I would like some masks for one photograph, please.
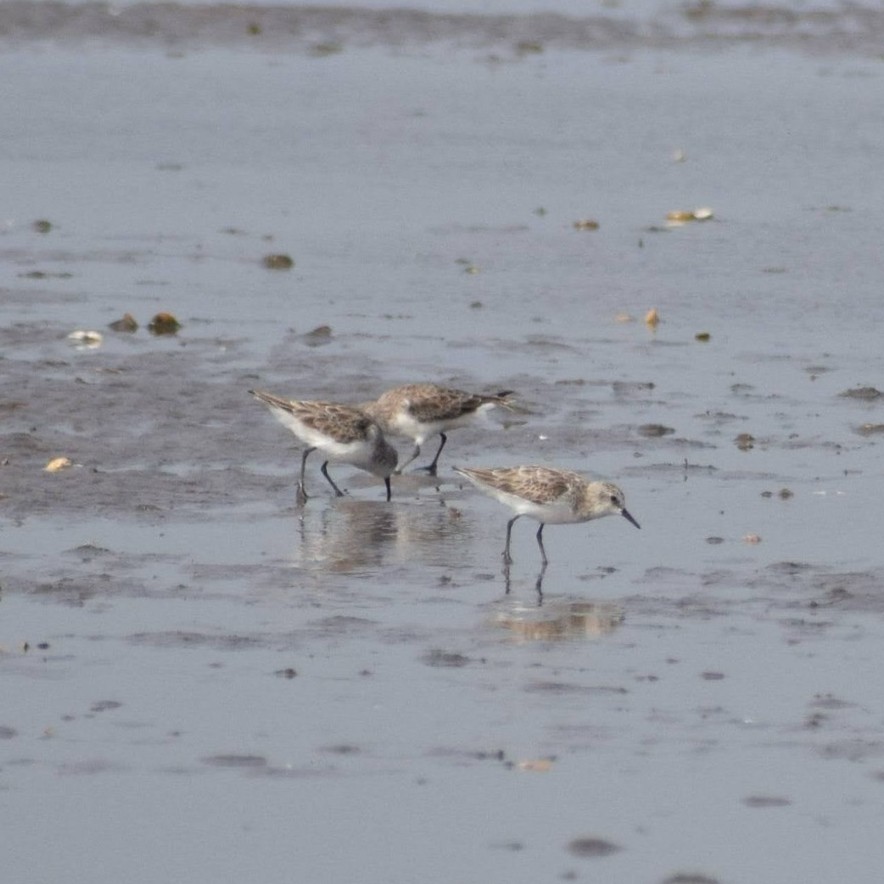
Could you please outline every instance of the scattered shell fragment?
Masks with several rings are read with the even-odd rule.
[[[744,535],[742,539],[744,543],[751,544],[759,544],[762,539],[759,534],[752,533]]]
[[[667,226],[680,226],[687,223],[698,221],[707,221],[714,217],[713,209],[705,207],[692,210],[674,210],[666,213]]]
[[[583,231],[598,230],[600,226],[599,221],[592,219],[580,219],[573,222],[574,229]]]
[[[100,332],[92,330],[77,330],[68,334],[67,338],[75,344],[78,349],[94,349],[100,347],[103,341],[103,336]]]
[[[109,324],[109,328],[116,332],[135,333],[138,328],[138,324],[134,317],[129,313],[125,313],[123,317]]]
[[[741,433],[735,438],[735,442],[739,450],[744,451],[750,450],[754,447],[755,439],[750,433]]]
[[[673,151],[672,158],[673,162],[680,163],[685,162],[687,158],[687,155],[685,150],[681,148],[678,148]]]
[[[627,313],[622,312],[615,315],[614,320],[615,322],[624,324],[629,323],[634,321],[634,317]]]
[[[148,324],[148,330],[155,335],[175,335],[181,327],[181,324],[173,314],[166,312],[162,312],[155,315]]]
[[[552,759],[544,758],[539,759],[528,759],[520,761],[516,764],[517,769],[521,771],[542,772],[547,772],[551,770],[553,765]]]
[[[295,266],[294,260],[288,254],[268,254],[263,257],[262,261],[264,268],[275,270],[288,270]]]
[[[53,473],[72,466],[72,462],[68,457],[60,456],[50,460],[44,468],[44,471]]]
[[[656,328],[660,321],[660,317],[656,308],[651,308],[646,314],[644,318],[645,324],[652,328]]]
[[[860,435],[867,436],[884,434],[884,424],[865,423],[856,428],[855,432]]]

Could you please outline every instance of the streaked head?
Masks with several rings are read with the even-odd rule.
[[[586,490],[585,501],[587,508],[595,511],[598,517],[608,515],[619,514],[636,527],[640,528],[639,522],[628,512],[625,506],[625,496],[622,490],[614,484],[607,482],[590,483]]]

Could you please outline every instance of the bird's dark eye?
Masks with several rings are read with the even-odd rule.
[[[616,505],[619,505],[619,501],[617,496],[612,494],[611,496],[610,494],[610,502]]]

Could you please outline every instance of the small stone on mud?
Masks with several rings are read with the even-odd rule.
[[[45,234],[50,232],[52,228],[52,223],[49,221],[44,219],[40,219],[33,222],[32,227],[33,230],[38,233]]]
[[[543,46],[542,42],[535,40],[523,40],[518,43],[516,47],[517,52],[521,55],[528,54],[539,54],[543,52]]]
[[[655,424],[651,423],[641,425],[637,428],[637,432],[641,435],[649,438],[660,437],[671,434],[675,432],[674,428],[668,427],[661,424]]]
[[[343,51],[343,45],[333,42],[321,42],[312,45],[309,51],[311,56],[318,57],[325,57],[331,55],[337,54]]]
[[[724,543],[724,538],[717,536],[711,536],[706,538],[706,543],[712,545],[718,545]]]
[[[742,539],[744,543],[751,544],[760,544],[762,539],[759,534],[751,533],[745,535]]]
[[[332,328],[328,325],[321,325],[306,333],[303,337],[304,342],[309,346],[321,346],[328,343],[332,340]]]
[[[750,450],[754,447],[755,439],[750,433],[741,433],[734,439],[735,443],[739,450],[744,451]]]
[[[262,263],[265,268],[273,270],[288,270],[295,266],[294,260],[288,254],[268,254],[263,257]]]
[[[148,330],[153,334],[158,336],[163,335],[175,335],[181,327],[181,324],[173,314],[166,312],[160,312],[153,317],[148,325]]]
[[[582,231],[587,231],[598,230],[600,226],[599,222],[593,219],[580,219],[573,222],[574,229]]]
[[[276,676],[288,679],[294,679],[297,675],[297,671],[292,667],[287,667],[282,669],[274,671],[274,674]]]
[[[595,858],[608,856],[623,849],[619,846],[611,842],[601,838],[591,837],[585,837],[572,840],[568,845],[567,850],[574,855],[583,858]]]
[[[846,398],[856,399],[864,401],[874,401],[881,397],[883,394],[875,388],[870,386],[864,386],[850,389],[842,392],[840,396]]]
[[[719,884],[719,880],[700,873],[680,872],[667,877],[661,884]]]
[[[448,652],[438,649],[434,649],[423,655],[422,659],[425,664],[435,667],[449,667],[454,668],[466,666],[470,663],[470,658],[455,652]]]
[[[139,326],[134,317],[129,313],[125,313],[123,317],[113,322],[109,323],[108,327],[112,330],[116,332],[132,333],[136,332]]]
[[[699,342],[708,342],[711,338],[710,332],[699,332],[695,334],[695,339]]]
[[[660,317],[656,308],[651,308],[646,314],[644,318],[645,324],[652,328],[656,328],[660,321]]]
[[[778,796],[752,795],[743,799],[742,803],[748,807],[759,808],[778,807],[789,806],[792,802],[786,798]]]
[[[213,766],[229,768],[247,768],[266,767],[268,763],[264,756],[253,755],[221,754],[202,758],[203,763]]]

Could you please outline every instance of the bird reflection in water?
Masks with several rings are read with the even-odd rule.
[[[543,561],[535,581],[535,591],[537,595],[537,603],[539,607],[543,602],[543,592],[542,587],[543,581],[548,565],[548,561]],[[509,595],[511,591],[510,562],[505,562],[502,571],[505,583],[505,594]]]
[[[545,605],[529,605],[517,599],[508,596],[502,600],[491,620],[494,626],[508,630],[514,640],[523,642],[568,640],[597,638],[611,633],[621,625],[624,619],[624,609],[616,603],[562,598],[549,599]]]
[[[427,564],[447,564],[454,549],[463,544],[469,529],[457,510],[431,502],[390,506],[382,501],[343,498],[333,501],[326,507],[305,513],[299,520],[300,543],[294,557],[305,567],[338,573],[348,573],[369,569],[376,569],[391,562],[411,563],[417,561]]]

